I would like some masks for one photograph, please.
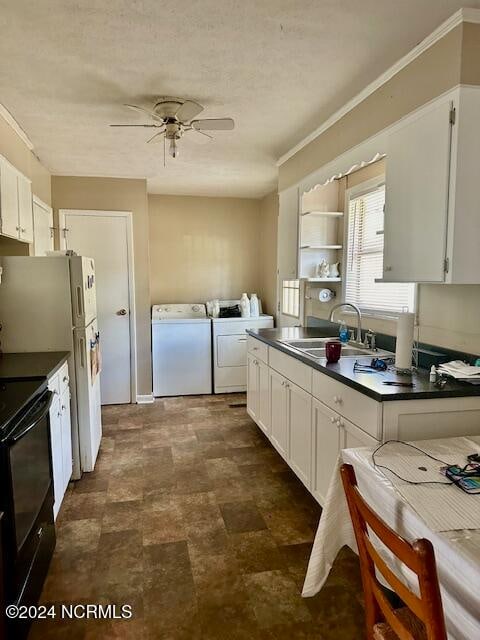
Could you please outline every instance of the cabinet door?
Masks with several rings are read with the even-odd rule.
[[[60,410],[61,408],[61,431],[62,453],[62,489],[63,487],[62,498],[66,490],[72,474],[73,463],[71,426],[70,403],[70,392],[69,388],[66,388],[61,397]]]
[[[1,160],[0,169],[0,202],[1,224],[1,234],[15,238],[19,238],[18,198],[17,177],[17,173],[14,168],[10,166],[7,162]]]
[[[311,483],[312,434],[312,399],[311,395],[299,387],[290,382],[287,382],[288,397],[289,435],[289,462],[291,467],[306,486],[310,489]]]
[[[247,411],[254,421],[258,424],[258,420],[259,388],[259,381],[258,362],[250,353],[247,358]]]
[[[353,448],[369,446],[370,447],[378,446],[379,441],[374,438],[355,425],[343,418],[340,418],[339,425],[341,432],[341,448]]]
[[[313,399],[312,406],[313,450],[313,457],[312,492],[320,503],[324,505],[328,489],[340,449],[340,441],[339,416],[325,405]]]
[[[33,202],[34,245],[34,256],[45,256],[47,252],[54,249],[53,228],[53,213],[51,207],[44,207],[36,202]]]
[[[247,336],[245,332],[240,334],[226,335],[221,335],[217,336],[217,365],[220,367],[226,367],[245,366],[247,350]]]
[[[421,282],[443,282],[445,277],[445,263],[451,136],[450,111],[451,103],[447,100],[409,118],[405,124],[391,134],[388,139],[384,241],[384,279],[388,281]]]
[[[19,225],[20,229],[19,239],[25,242],[32,243],[34,238],[33,231],[32,195],[30,181],[22,175],[18,173],[17,177],[18,197]]]
[[[271,403],[270,407],[271,425],[271,439],[272,443],[281,455],[286,459],[288,458],[288,398],[286,385],[287,380],[277,373],[270,369],[269,373],[270,381],[270,397]]]
[[[257,416],[257,424],[268,436],[270,433],[271,426],[270,415],[270,386],[269,367],[261,361],[257,361],[258,379],[258,393]]]
[[[61,398],[56,394],[49,413],[50,419],[51,449],[52,455],[53,488],[54,490],[54,516],[56,518],[62,502],[64,493],[63,470],[62,435],[62,425]]]

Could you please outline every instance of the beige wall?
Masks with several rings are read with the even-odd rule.
[[[4,119],[0,116],[0,154],[7,158],[15,167],[32,181],[32,192],[49,205],[51,204],[51,184],[49,172]]]
[[[278,193],[272,192],[263,198],[260,202],[261,228],[260,237],[260,249],[263,307],[264,311],[276,317],[277,279],[277,236],[279,205]]]
[[[479,25],[468,24],[458,26],[428,49],[328,129],[299,151],[279,167],[279,191],[286,189],[356,145],[392,124],[411,111],[456,85],[461,81],[480,76],[478,58],[473,55],[478,51]],[[463,38],[464,29],[468,37]]]
[[[58,222],[58,208],[132,211],[133,215],[135,290],[137,342],[137,390],[139,395],[150,394],[152,390],[151,373],[151,338],[149,276],[149,249],[146,181],[141,179],[126,179],[52,176],[52,198],[56,221]]]
[[[261,226],[260,201],[252,199],[149,195],[150,263],[151,302],[201,302],[214,298],[225,299],[238,298],[243,291],[262,293],[260,242]]]

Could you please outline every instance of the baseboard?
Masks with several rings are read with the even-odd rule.
[[[149,404],[154,402],[154,398],[153,394],[147,394],[145,395],[137,395],[137,404]]]

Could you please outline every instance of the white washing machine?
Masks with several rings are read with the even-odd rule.
[[[153,393],[155,397],[185,395],[212,394],[211,338],[211,321],[207,314],[205,304],[162,304],[152,306],[152,354],[153,376]]]
[[[214,393],[246,392],[247,380],[247,336],[246,331],[249,329],[270,328],[274,326],[273,316],[262,314],[258,317],[252,318],[231,317],[227,318],[212,318],[213,358]],[[239,300],[220,301],[220,308],[239,304]]]

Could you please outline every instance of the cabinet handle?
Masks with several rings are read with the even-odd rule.
[[[333,416],[331,416],[330,420],[333,425],[336,421],[336,418]]]
[[[21,233],[26,233],[26,228],[21,228]]]
[[[343,403],[342,402],[342,400],[340,396],[334,396],[333,401],[334,399],[334,403],[339,404]]]
[[[288,382],[285,382],[285,384],[286,388],[290,388],[290,386]]]
[[[392,271],[392,267],[390,266],[385,266],[384,271],[386,272],[390,272]]]
[[[238,341],[241,342],[246,342],[247,339],[245,338],[238,338]]]
[[[16,231],[20,231],[20,227],[18,226],[15,227]]]
[[[69,382],[69,380],[68,376],[64,376],[63,381],[64,382]]]
[[[339,419],[337,421],[337,426],[340,428],[344,427],[344,423]]]
[[[64,405],[62,405],[61,410],[62,408],[62,412],[66,410],[66,406]]]
[[[253,351],[258,351],[258,347],[253,347]]]

